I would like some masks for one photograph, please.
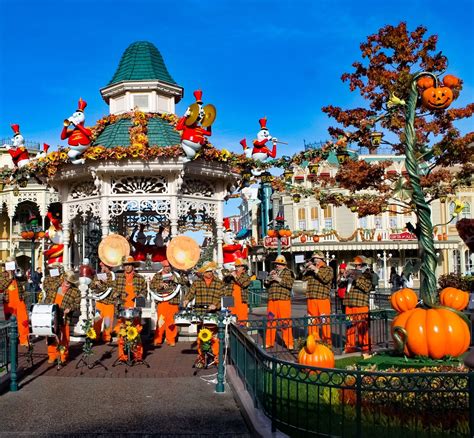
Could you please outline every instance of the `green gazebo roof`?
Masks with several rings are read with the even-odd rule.
[[[161,54],[157,48],[152,43],[145,41],[140,41],[131,44],[125,51],[121,59],[118,67],[112,79],[108,85],[112,85],[124,81],[134,81],[157,80],[163,81],[172,84],[176,84],[168,71]]]
[[[109,125],[108,124],[93,143],[92,146],[102,146],[106,148],[113,148],[118,146],[125,147],[130,147],[131,145],[129,129],[132,127],[132,119],[123,119]],[[149,146],[165,147],[178,145],[181,142],[179,133],[167,122],[159,118],[149,118],[147,125],[147,134]]]

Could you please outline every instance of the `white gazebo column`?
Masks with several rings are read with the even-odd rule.
[[[10,210],[8,210],[9,226],[9,255],[12,256],[13,240],[13,215],[11,215]]]
[[[62,223],[63,235],[63,242],[64,246],[63,253],[63,265],[66,271],[70,269],[70,223],[68,222],[64,222]]]

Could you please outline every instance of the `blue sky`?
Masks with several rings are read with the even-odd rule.
[[[449,72],[463,78],[465,85],[459,104],[474,100],[474,1],[458,0],[451,8],[446,0],[385,2],[379,1],[224,1],[132,1],[116,0],[48,1],[0,0],[0,138],[11,137],[10,123],[19,123],[25,138],[54,145],[65,144],[59,137],[64,119],[74,111],[79,97],[87,101],[86,125],[91,125],[109,111],[98,90],[110,81],[125,48],[134,41],[149,40],[159,49],[172,76],[185,90],[185,97],[178,107],[180,116],[193,100],[192,91],[201,87],[205,103],[213,103],[219,112],[210,139],[217,147],[240,151],[239,140],[244,137],[252,141],[258,130],[258,119],[267,115],[269,132],[290,145],[279,147],[278,156],[291,154],[302,148],[304,142],[325,140],[330,121],[320,108],[329,104],[347,107],[361,103],[340,79],[342,73],[350,71],[352,62],[360,59],[359,44],[384,25],[406,21],[410,30],[421,24],[428,28],[428,34],[438,34],[438,47],[450,60]],[[463,133],[472,130],[473,121],[459,125]]]

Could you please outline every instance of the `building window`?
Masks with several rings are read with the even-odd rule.
[[[359,227],[363,229],[367,229],[368,227],[368,218],[366,217],[363,217],[359,218]]]
[[[333,222],[332,207],[330,206],[326,206],[328,207],[324,208],[324,225],[326,229],[333,229]]]
[[[319,216],[318,207],[312,207],[311,210],[311,226],[310,226],[312,230],[319,230]]]
[[[298,211],[298,226],[300,230],[306,230],[306,212],[305,208],[299,208]]]
[[[454,273],[460,274],[461,272],[461,268],[460,251],[456,250],[453,250],[452,254],[453,260]]]
[[[389,227],[392,229],[397,229],[398,227],[398,221],[397,206],[391,205],[389,209]]]
[[[374,217],[374,224],[376,229],[378,230],[382,230],[383,228],[383,220],[381,215]]]
[[[465,250],[465,275],[474,275],[474,252],[468,251],[470,250]]]
[[[149,96],[146,94],[142,94],[144,95],[134,95],[133,98],[134,107],[137,107],[141,109],[148,109],[149,104],[148,101]]]

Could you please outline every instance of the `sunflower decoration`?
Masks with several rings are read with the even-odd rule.
[[[211,347],[211,342],[213,334],[212,333],[209,329],[205,328],[204,328],[200,330],[198,334],[198,338],[201,342],[201,350],[205,352],[206,351],[210,351]]]
[[[126,335],[129,341],[133,341],[137,338],[138,334],[138,331],[136,327],[132,326],[130,326],[126,331]]]
[[[89,339],[94,340],[98,337],[97,336],[96,332],[93,327],[91,327],[87,330],[86,335],[86,337]]]

